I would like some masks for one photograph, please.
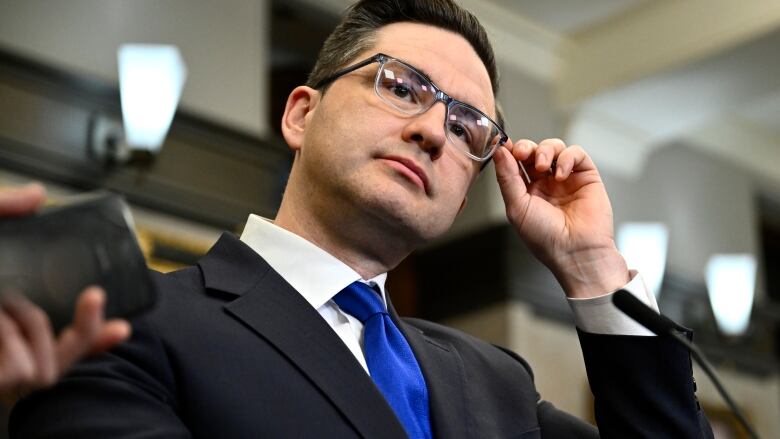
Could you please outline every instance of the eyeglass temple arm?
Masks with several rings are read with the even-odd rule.
[[[527,184],[531,184],[532,183],[530,177],[521,161],[518,160],[517,162],[522,173],[525,179]]]
[[[318,89],[340,77],[365,66],[375,62],[380,62],[384,59],[384,55],[378,54],[356,64],[337,71],[331,75],[321,80],[315,84],[313,88]]]

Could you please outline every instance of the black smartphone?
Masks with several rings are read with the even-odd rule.
[[[107,297],[105,308],[105,317],[130,317],[148,309],[155,303],[156,291],[134,232],[130,210],[121,196],[103,192],[78,196],[66,203],[44,208],[30,216],[0,219],[0,293],[10,292],[24,295],[48,314],[56,333],[71,322],[77,297],[87,285],[100,285],[105,289]]]

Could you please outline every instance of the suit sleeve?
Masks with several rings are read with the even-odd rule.
[[[713,438],[712,430],[696,399],[690,356],[685,349],[672,341],[659,337],[604,335],[587,333],[578,329],[590,386],[594,397],[597,428],[557,408],[549,402],[539,399],[537,405],[537,415],[542,438],[560,439],[573,438],[692,438]],[[527,363],[514,352],[501,348],[508,354],[520,362],[533,375]]]
[[[168,367],[164,349],[152,330],[141,321],[135,321],[133,338],[107,353],[78,364],[53,388],[34,393],[17,403],[13,409],[9,423],[9,437],[28,439],[58,437],[98,438],[187,438],[192,436],[177,415],[175,386]]]
[[[591,390],[594,396],[596,421],[602,438],[654,438],[663,437],[686,438],[712,438],[713,434],[696,398],[690,355],[684,347],[664,337],[651,337],[591,334],[578,329],[579,336]]]

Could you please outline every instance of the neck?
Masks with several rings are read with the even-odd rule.
[[[275,224],[308,240],[337,258],[354,270],[364,279],[370,279],[395,267],[416,247],[397,237],[397,232],[386,225],[353,208],[345,206],[324,206],[320,209],[314,204],[298,198],[288,187],[276,217]]]

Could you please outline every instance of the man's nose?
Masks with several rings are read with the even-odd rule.
[[[434,160],[441,156],[443,148],[447,140],[444,124],[447,108],[443,102],[436,102],[433,106],[423,113],[410,118],[404,128],[402,133],[402,137],[404,141],[416,144],[430,155],[432,160]]]

